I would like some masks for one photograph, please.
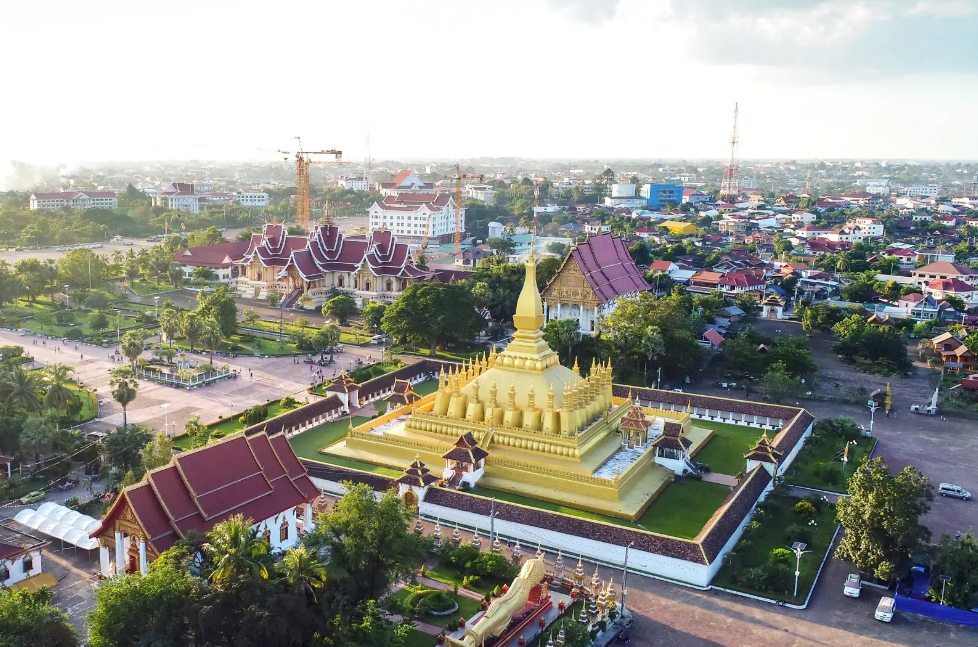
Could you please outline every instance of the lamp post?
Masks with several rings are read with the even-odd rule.
[[[65,301],[66,308],[70,308],[70,298],[69,293],[70,285],[66,284],[64,287],[66,298],[66,303]]]
[[[627,584],[627,573],[628,575],[627,566],[629,549],[634,546],[634,542],[630,542],[625,548],[623,568],[622,595],[621,612],[623,616],[626,608]]]
[[[942,582],[942,587],[940,604],[944,606],[944,599],[946,583],[951,581],[951,577],[947,575],[939,575],[940,579]]]
[[[874,416],[875,412],[879,407],[875,400],[870,399],[867,404],[868,408],[869,408],[871,413],[870,430],[870,436],[872,436],[873,432]]]
[[[796,555],[796,564],[795,579],[793,599],[797,599],[798,585],[800,573],[800,560],[803,554],[812,551],[806,551],[807,543],[795,542],[789,548]]]
[[[165,403],[159,406],[164,410],[165,421],[164,422],[164,435],[167,435],[169,431],[168,414],[168,410],[172,403]]]
[[[155,317],[158,321],[159,315],[158,310],[159,296],[155,296],[153,297],[154,301],[154,309]]]

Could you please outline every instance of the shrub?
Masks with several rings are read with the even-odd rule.
[[[814,504],[807,500],[803,500],[794,505],[793,511],[796,516],[806,521],[814,519],[817,515],[818,511]]]
[[[790,542],[800,542],[810,544],[813,536],[813,529],[811,526],[799,524],[790,524],[785,529],[785,533],[786,539]]]
[[[59,310],[55,312],[54,317],[57,324],[62,325],[66,325],[74,323],[75,319],[73,312],[69,310]]]
[[[285,409],[292,409],[298,407],[300,403],[292,396],[286,396],[279,402],[280,406]]]
[[[457,572],[462,573],[467,573],[473,570],[472,564],[480,555],[480,551],[476,548],[467,544],[461,544],[460,546],[453,548],[448,551],[446,563],[454,567]]]
[[[504,578],[509,574],[510,566],[508,560],[500,554],[489,552],[480,554],[471,564],[477,574],[484,577],[499,578]]]
[[[762,567],[762,585],[764,589],[771,591],[785,591],[789,589],[793,580],[793,570],[791,566],[780,562],[770,562]]]
[[[74,340],[78,340],[83,337],[83,333],[81,329],[77,328],[72,328],[66,331],[65,336],[68,339]]]
[[[266,405],[255,405],[244,412],[239,418],[239,422],[244,425],[250,426],[261,422],[268,418],[268,410]]]
[[[793,557],[792,551],[786,548],[776,548],[771,551],[769,559],[771,563],[785,564],[790,565]]]
[[[10,345],[6,346],[0,346],[0,357],[5,361],[9,361],[17,357],[23,356],[24,350],[22,346],[14,345]]]

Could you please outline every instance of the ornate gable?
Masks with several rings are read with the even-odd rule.
[[[541,295],[543,300],[550,304],[562,303],[569,304],[575,304],[590,308],[598,307],[601,303],[594,291],[588,283],[581,269],[573,258],[573,254],[567,254],[559,270],[544,289]]]

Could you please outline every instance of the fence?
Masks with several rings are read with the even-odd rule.
[[[137,377],[169,386],[177,387],[194,388],[200,387],[220,380],[232,378],[238,375],[228,367],[217,371],[202,373],[194,375],[187,379],[176,373],[165,373],[160,370],[155,370],[139,369],[137,373]]]

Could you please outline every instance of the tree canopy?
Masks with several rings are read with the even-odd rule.
[[[410,285],[395,302],[388,306],[382,318],[382,329],[398,342],[429,348],[431,356],[435,355],[437,346],[468,341],[482,329],[484,322],[477,312],[471,291],[463,284],[446,284],[435,282],[426,282]]]

